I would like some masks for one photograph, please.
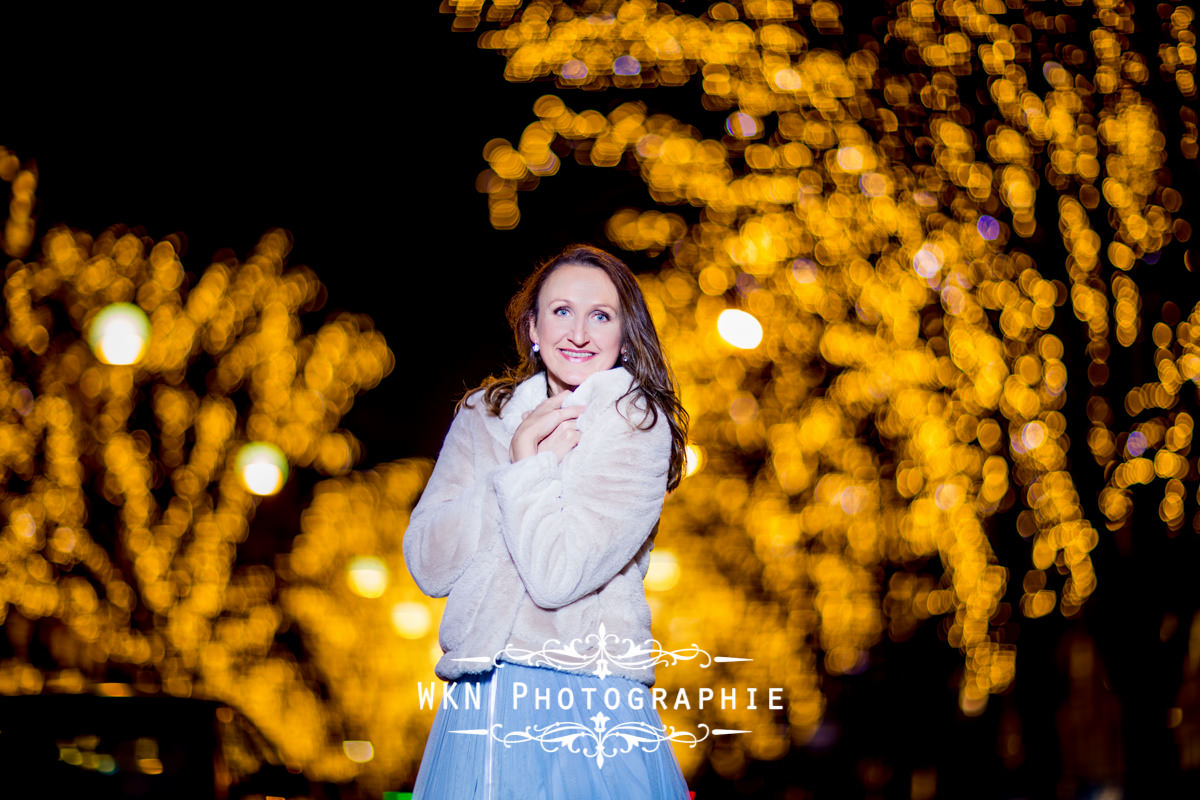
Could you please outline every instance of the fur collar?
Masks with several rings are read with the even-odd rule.
[[[545,371],[541,371],[521,382],[515,389],[508,403],[502,408],[500,418],[486,416],[489,427],[497,438],[507,447],[527,411],[531,411],[547,398],[547,380]],[[624,367],[617,366],[611,369],[594,373],[585,379],[564,402],[565,406],[578,405],[596,406],[596,411],[606,406],[615,407],[616,401],[628,391],[634,379]]]

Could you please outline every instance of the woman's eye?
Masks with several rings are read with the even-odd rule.
[[[566,307],[559,307],[552,312],[557,316],[563,316],[570,312]]]
[[[607,313],[597,311],[594,315],[599,321],[603,322],[607,322],[610,318]]]

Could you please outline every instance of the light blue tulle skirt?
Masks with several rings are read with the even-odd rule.
[[[650,690],[642,683],[611,675],[605,678],[505,663],[486,674],[453,684],[447,701],[437,695],[438,709],[425,749],[414,791],[414,800],[684,800],[690,795],[657,713],[652,707]]]

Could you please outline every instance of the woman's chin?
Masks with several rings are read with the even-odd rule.
[[[550,381],[553,389],[558,392],[564,389],[574,390],[590,376],[611,368],[616,364],[605,365],[592,363],[576,365],[569,365],[548,371]]]

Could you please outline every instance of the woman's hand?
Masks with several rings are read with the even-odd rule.
[[[563,390],[539,404],[534,410],[523,415],[523,420],[515,432],[510,445],[510,459],[513,463],[541,452],[548,451],[555,453],[560,462],[578,443],[581,437],[575,421],[583,410],[582,406],[563,407],[563,401],[571,394],[570,390]]]

